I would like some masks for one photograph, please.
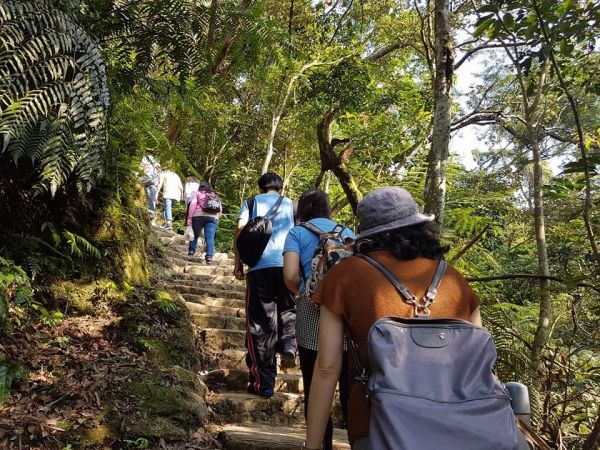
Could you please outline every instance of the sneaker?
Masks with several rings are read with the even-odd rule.
[[[218,265],[218,262],[213,260],[212,258],[206,258],[205,260],[205,264],[210,265]]]
[[[281,354],[281,358],[287,362],[291,362],[295,361],[296,352],[295,348],[291,345],[287,344]]]
[[[195,254],[195,252],[190,250],[189,252],[188,250],[188,256],[194,256]]]
[[[261,396],[265,398],[269,398],[273,397],[274,393],[274,389],[272,388],[260,388],[258,392],[256,392],[256,391],[252,385],[248,385],[247,390],[248,393]]]

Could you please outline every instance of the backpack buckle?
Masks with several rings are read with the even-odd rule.
[[[427,305],[420,305],[415,303],[414,306],[415,317],[425,319],[429,318],[430,314],[430,311]]]

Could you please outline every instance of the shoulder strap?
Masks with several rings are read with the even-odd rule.
[[[400,280],[399,280],[383,265],[369,256],[362,254],[357,254],[356,256],[366,261],[380,271],[392,284],[401,295],[407,303],[414,307],[415,311],[415,316],[426,318],[429,316],[429,307],[433,302],[438,291],[442,279],[447,267],[447,262],[444,260],[440,260],[431,283],[428,288],[420,304],[417,299]]]
[[[284,198],[281,194],[276,202],[267,213],[264,217],[266,219],[272,220],[277,214],[279,208]]]
[[[304,222],[300,224],[299,225],[299,226],[315,234],[320,237],[324,232],[313,224],[309,222]]]
[[[249,214],[249,219],[252,219],[253,217],[253,213],[255,201],[255,196],[252,196],[248,198],[246,202],[247,202]]]

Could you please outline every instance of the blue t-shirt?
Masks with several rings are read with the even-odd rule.
[[[302,278],[307,279],[312,273],[312,266],[311,268],[312,257],[319,242],[319,239],[316,234],[300,226],[295,226],[288,233],[282,253],[293,252],[300,255],[300,263],[302,268],[303,274]],[[326,218],[317,218],[309,220],[309,222],[324,232],[329,232],[334,230],[338,223]],[[354,232],[346,227],[341,233],[343,237],[348,237],[355,238]],[[300,287],[302,290],[303,279]]]
[[[272,222],[273,231],[270,239],[258,263],[249,270],[254,270],[275,267],[283,267],[283,247],[288,232],[294,225],[293,202],[285,196]],[[243,220],[247,221],[252,217],[265,216],[278,199],[280,194],[272,193],[267,193],[255,196],[253,211],[249,214],[247,201],[244,202],[238,220]]]

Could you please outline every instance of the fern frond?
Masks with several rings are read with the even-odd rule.
[[[62,13],[42,2],[5,1],[0,4],[0,32],[3,36],[3,44],[0,50],[0,136],[2,143],[1,152],[8,152],[16,163],[27,157],[37,166],[41,184],[53,194],[73,176],[76,184],[89,189],[102,174],[104,153],[107,140],[106,117],[109,101],[106,69],[103,58],[97,46],[82,29],[73,23]]]

